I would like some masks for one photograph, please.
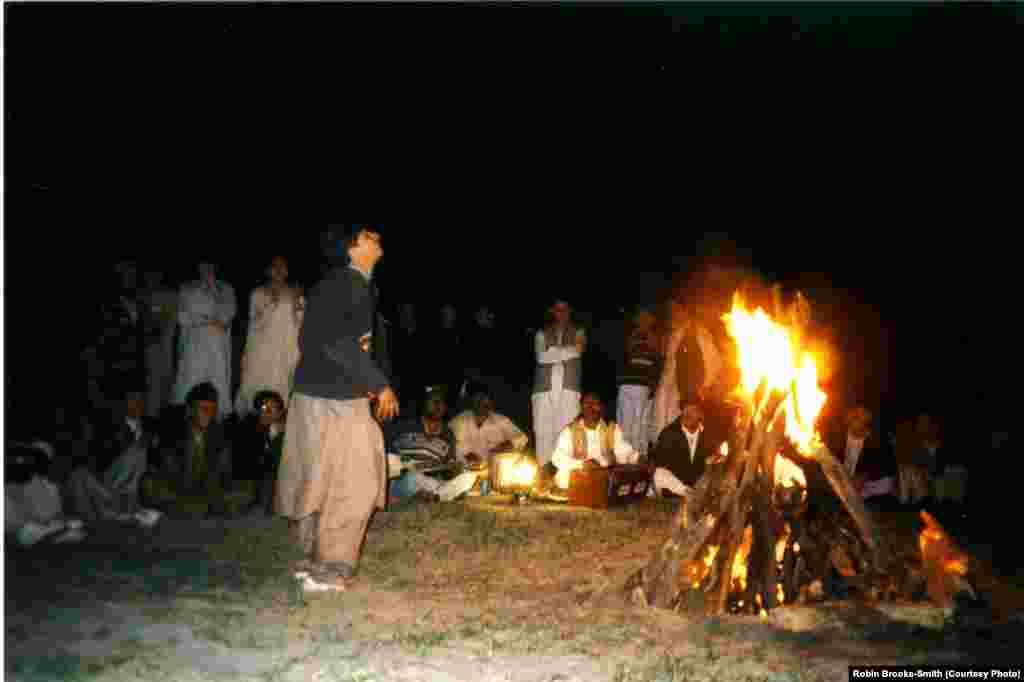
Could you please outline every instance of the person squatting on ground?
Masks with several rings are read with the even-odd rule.
[[[5,449],[4,467],[5,477],[5,536],[12,538],[20,546],[26,547],[35,545],[49,538],[58,543],[81,541],[85,536],[82,521],[75,519],[65,519],[62,515],[62,497],[59,487],[47,477],[46,471],[53,456],[53,447],[43,442],[27,443],[8,443]]]
[[[129,386],[123,389],[121,419],[112,424],[111,432],[95,446],[102,450],[97,459],[99,465],[95,471],[86,466],[80,466],[72,471],[68,483],[68,489],[73,508],[78,515],[89,521],[112,520],[135,523],[147,527],[153,527],[162,516],[159,511],[140,507],[140,491],[143,478],[149,470],[149,451],[157,443],[151,422],[145,418],[146,409],[144,388]]]

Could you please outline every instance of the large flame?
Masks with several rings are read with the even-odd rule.
[[[731,312],[724,316],[730,333],[736,340],[741,377],[741,389],[747,397],[752,396],[762,381],[766,381],[769,390],[789,391],[784,409],[786,416],[786,433],[800,453],[810,454],[818,443],[814,425],[828,397],[818,385],[818,373],[814,358],[811,353],[803,351],[795,341],[795,334],[783,324],[774,320],[760,307],[751,312],[744,307],[741,297],[737,291]]]

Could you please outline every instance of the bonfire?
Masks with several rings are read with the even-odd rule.
[[[736,409],[733,432],[689,498],[684,499],[671,525],[670,537],[649,565],[629,578],[625,589],[635,603],[664,608],[701,608],[706,614],[737,613],[766,614],[775,606],[818,598],[836,572],[870,598],[909,598],[926,593],[943,606],[949,606],[955,593],[971,589],[964,581],[967,560],[935,520],[922,511],[924,526],[913,562],[894,555],[841,463],[829,452],[815,426],[828,397],[819,385],[816,358],[807,350],[810,305],[799,293],[788,307],[782,304],[781,289],[775,288],[774,316],[760,308],[749,310],[738,292],[731,309],[723,318],[736,344],[741,380],[731,401]],[[831,512],[808,515],[807,474],[823,475],[837,502]]]

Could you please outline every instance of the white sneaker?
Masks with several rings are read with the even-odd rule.
[[[83,521],[79,519],[69,519],[65,521],[66,527],[71,530],[83,529],[84,525]]]
[[[29,521],[18,530],[16,536],[18,543],[24,546],[31,546],[52,535],[65,529],[67,525],[62,521],[55,520],[45,523],[41,523]]]
[[[80,542],[86,538],[86,532],[80,527],[75,528],[69,528],[62,534],[57,537],[54,541],[56,544],[75,543]]]
[[[151,528],[156,525],[163,515],[160,511],[151,509],[141,509],[134,514],[134,519],[141,525],[147,528]]]
[[[335,583],[323,583],[316,580],[307,571],[299,571],[294,574],[295,578],[302,581],[304,591],[309,592],[328,592],[335,591],[342,592],[346,590],[345,585],[339,582]]]

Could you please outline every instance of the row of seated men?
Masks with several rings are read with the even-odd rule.
[[[490,457],[501,452],[526,449],[530,437],[510,419],[495,411],[494,399],[484,385],[475,385],[470,392],[470,407],[445,423],[447,407],[443,389],[428,388],[416,418],[400,422],[389,428],[386,437],[391,478],[390,493],[392,498],[417,496],[447,501],[475,492],[481,472],[485,471]],[[644,458],[625,438],[621,427],[605,418],[605,407],[599,395],[591,392],[582,397],[580,415],[562,429],[550,462],[542,470],[541,487],[564,489],[569,487],[571,472],[578,469],[642,463],[653,469],[654,492],[685,495],[703,474],[706,461],[722,442],[721,428],[705,435],[703,410],[697,400],[687,401],[680,418],[664,430],[650,454]]]
[[[484,386],[476,386],[471,397],[470,408],[445,424],[446,404],[442,392],[428,389],[418,418],[398,423],[387,437],[393,497],[420,495],[443,500],[455,499],[473,491],[488,455],[525,448],[529,437],[508,418],[494,411],[494,402]],[[562,430],[545,476],[555,488],[568,488],[572,470],[626,464],[644,464],[652,470],[653,494],[687,496],[705,472],[707,464],[718,451],[730,432],[729,413],[695,395],[682,398],[681,415],[661,432],[646,456],[641,456],[616,423],[604,420],[605,410],[599,394],[586,393],[581,402],[581,414]],[[844,464],[854,485],[870,508],[882,510],[946,501],[963,501],[966,485],[965,469],[952,461],[942,446],[934,421],[926,415],[900,428],[889,444],[879,438],[872,413],[859,405],[846,413],[841,424],[824,432],[831,453]],[[808,485],[810,494],[832,496],[820,467],[809,467]]]
[[[253,412],[239,422],[226,424],[216,420],[218,393],[210,383],[196,385],[187,396],[184,414],[172,412],[162,421],[146,418],[143,392],[130,387],[123,392],[122,408],[111,423],[100,426],[90,445],[90,456],[72,459],[70,453],[58,453],[52,444],[40,441],[8,443],[5,452],[5,534],[21,545],[32,545],[46,538],[68,542],[81,540],[90,521],[121,521],[152,528],[162,516],[161,510],[177,509],[181,500],[200,501],[205,513],[215,515],[227,512],[233,499],[246,501],[248,509],[257,508],[269,513],[284,436],[284,404],[280,396],[268,390],[255,396]],[[239,481],[253,484],[240,490]]]

